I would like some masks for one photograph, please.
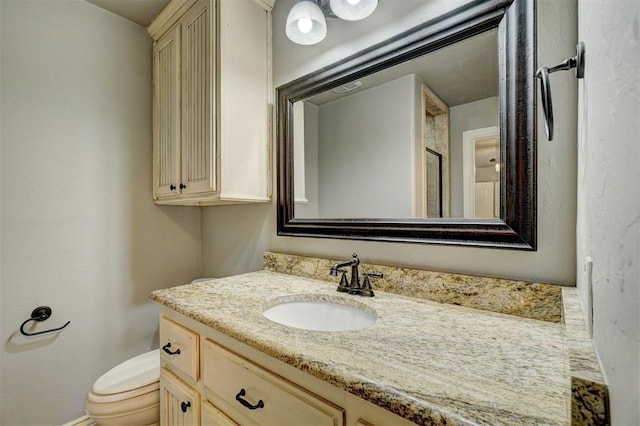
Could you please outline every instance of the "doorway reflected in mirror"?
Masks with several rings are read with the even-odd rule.
[[[497,126],[463,131],[463,158],[464,180],[463,190],[464,198],[464,217],[475,218],[498,218],[500,213],[500,172],[501,168],[500,157],[500,131]]]

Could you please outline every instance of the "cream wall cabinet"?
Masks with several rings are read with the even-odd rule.
[[[154,40],[153,53],[154,86],[153,91],[154,130],[153,135],[153,198],[157,204],[190,205],[210,205],[270,201],[272,88],[271,79],[271,2],[266,0],[172,0],[147,29]]]
[[[234,339],[166,307],[160,306],[160,345],[164,348],[168,343],[167,351],[161,350],[161,425],[197,424],[222,426],[245,425],[286,425],[293,424],[339,426],[356,426],[411,425],[409,421],[269,356]],[[198,354],[196,370],[189,367],[194,351]],[[189,422],[183,423],[189,415]]]

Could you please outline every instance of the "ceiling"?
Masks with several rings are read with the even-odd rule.
[[[151,22],[169,2],[169,0],[86,0],[89,2],[101,8],[114,13],[142,26],[147,27]]]
[[[337,94],[331,91],[326,91],[305,100],[319,106],[344,96],[348,96],[402,77],[411,74],[417,74],[427,86],[446,104],[450,107],[464,104],[494,96],[498,96],[498,48],[497,29],[493,29],[417,58],[359,79],[360,84],[355,91],[342,94]]]
[[[450,107],[498,95],[497,30],[492,30],[395,67],[366,77],[360,80],[361,85],[356,92],[396,79],[411,73],[419,75],[426,84]],[[145,27],[157,16],[170,0],[87,0],[87,1]],[[319,106],[348,94],[339,95],[329,91],[307,100]]]

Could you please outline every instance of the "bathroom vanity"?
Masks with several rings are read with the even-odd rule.
[[[528,318],[377,291],[375,297],[367,298],[336,292],[336,285],[325,281],[264,270],[257,272],[152,292],[151,298],[160,304],[161,386],[161,416],[163,424],[304,424],[348,425],[419,424],[568,424],[579,417],[584,424],[598,424],[598,408],[606,398],[606,387],[601,402],[590,389],[587,393],[592,400],[584,402],[582,389],[575,379],[575,360],[571,354],[581,336],[568,336],[568,327],[579,327],[575,310],[569,309],[571,317],[558,322]],[[364,328],[335,332],[305,330],[276,323],[264,317],[263,311],[275,304],[292,300],[322,300],[367,309],[375,313],[377,320]],[[586,366],[583,353],[581,368]]]
[[[296,369],[232,338],[176,312],[162,308],[161,339],[181,350],[179,354],[170,355],[162,351],[161,386],[161,424],[168,425],[190,424],[219,425],[291,425],[299,424],[328,425],[412,424],[410,422],[336,387]],[[188,365],[185,372],[184,364]]]

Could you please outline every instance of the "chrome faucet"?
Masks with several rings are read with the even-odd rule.
[[[333,265],[330,269],[330,275],[337,276],[339,271],[342,275],[339,286],[337,288],[337,292],[346,292],[363,296],[373,297],[374,293],[369,282],[369,277],[376,278],[382,278],[384,275],[375,273],[365,274],[365,281],[362,287],[360,283],[359,272],[359,266],[360,262],[356,253],[354,253],[351,259]],[[346,270],[342,268],[351,266],[351,281],[349,282],[346,277]]]

